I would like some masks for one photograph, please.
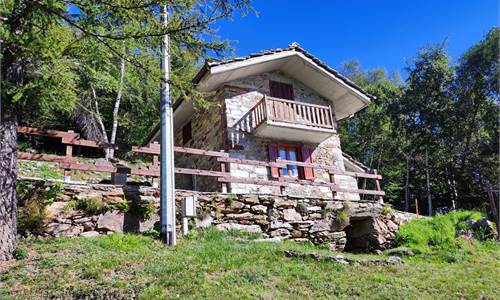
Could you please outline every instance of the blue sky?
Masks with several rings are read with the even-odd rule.
[[[419,48],[446,40],[447,50],[455,60],[469,47],[482,39],[489,29],[499,24],[499,9],[498,0],[436,0],[432,1],[412,0],[351,1],[327,0],[254,0],[253,5],[260,16],[250,15],[242,18],[238,16],[231,21],[224,21],[217,24],[219,35],[223,38],[235,41],[236,55],[244,55],[266,49],[285,47],[293,41],[299,42],[301,46],[335,68],[339,68],[341,62],[353,59],[359,60],[363,69],[384,68],[389,72],[395,70],[402,73],[407,60],[414,56]]]

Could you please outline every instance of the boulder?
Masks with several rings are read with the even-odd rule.
[[[222,223],[217,225],[216,224],[216,229],[221,230],[239,230],[247,232],[259,233],[263,232],[259,225],[246,225],[235,223]]]
[[[52,236],[57,237],[70,237],[79,235],[83,230],[83,227],[78,225],[65,224],[55,223],[51,223],[46,226],[45,231],[47,233]]]
[[[95,231],[85,231],[87,232],[83,232],[79,235],[81,236],[86,237],[92,237],[99,236],[99,232]]]
[[[102,231],[123,232],[124,220],[124,213],[117,211],[110,211],[112,212],[107,212],[99,217],[98,221],[97,222],[97,230]]]
[[[196,227],[205,228],[211,226],[214,220],[212,216],[208,213],[195,219],[195,221]]]
[[[275,221],[270,224],[270,228],[271,230],[276,229],[283,228],[288,229],[292,229],[292,226],[288,223],[277,221]]]
[[[256,205],[251,207],[252,212],[260,214],[266,214],[267,212],[267,207],[263,205]]]
[[[310,232],[313,233],[321,231],[326,231],[330,230],[331,226],[331,222],[328,220],[325,219],[315,222],[314,223],[310,229]]]
[[[283,217],[285,221],[300,221],[302,220],[302,216],[294,209],[287,209],[283,210]]]

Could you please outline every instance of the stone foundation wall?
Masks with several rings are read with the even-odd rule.
[[[264,238],[293,239],[299,241],[310,241],[316,244],[328,243],[334,249],[344,249],[350,236],[367,241],[366,248],[374,248],[387,247],[399,225],[406,220],[393,213],[383,216],[383,206],[375,202],[355,201],[351,202],[313,198],[256,194],[228,194],[208,193],[178,190],[176,196],[178,229],[180,232],[180,204],[182,199],[193,194],[197,196],[197,218],[191,221],[191,227],[205,227],[212,226],[221,230],[235,229],[261,233]],[[126,186],[117,186],[97,184],[88,185],[64,184],[62,193],[55,198],[53,202],[46,207],[47,217],[47,224],[40,233],[43,236],[92,236],[117,232],[142,232],[152,229],[158,225],[159,192],[158,188],[134,185]],[[126,200],[129,208],[122,210],[112,208],[94,215],[69,205],[72,201],[89,198],[100,199],[105,203],[115,203]],[[383,232],[383,238],[372,237],[373,232],[358,232],[355,222],[367,219],[376,219],[385,224],[390,232]],[[146,219],[144,213],[138,215],[138,211],[144,212],[145,208],[152,210]],[[46,183],[50,187],[52,183]]]

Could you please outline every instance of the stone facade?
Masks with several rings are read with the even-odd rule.
[[[400,224],[410,218],[397,217],[394,212],[386,216],[382,214],[383,206],[375,202],[327,200],[318,198],[259,194],[224,194],[176,190],[176,198],[178,231],[180,231],[181,218],[180,203],[185,196],[197,195],[197,216],[192,223],[192,227],[205,227],[212,226],[221,230],[235,229],[260,233],[264,238],[289,239],[300,241],[310,241],[316,244],[328,243],[331,247],[340,250],[350,243],[353,249],[360,245],[360,236],[366,249],[376,249],[388,246]],[[89,185],[65,184],[62,192],[47,208],[47,223],[41,232],[42,236],[93,236],[115,232],[143,232],[151,229],[158,225],[159,192],[158,188],[137,185],[119,186],[96,184]],[[127,210],[109,209],[94,215],[74,208],[68,209],[68,203],[74,199],[96,197],[107,203],[126,200],[129,204]],[[356,229],[362,220],[376,220],[384,224],[386,231],[380,233],[382,237],[375,236],[378,231],[360,231]],[[132,208],[144,205],[152,207],[152,213],[145,218],[137,215]],[[370,227],[362,225],[361,229]]]
[[[279,143],[290,144],[290,141],[271,140],[254,136],[251,127],[248,112],[261,100],[264,95],[270,95],[269,80],[292,84],[295,101],[327,106],[332,104],[304,85],[280,72],[274,72],[250,76],[243,79],[228,82],[223,94],[227,128],[228,147],[230,156],[236,158],[269,161],[268,145],[272,143]],[[345,171],[340,143],[339,135],[335,133],[327,139],[319,144],[306,144],[299,142],[293,142],[298,146],[306,146],[313,149],[312,157],[314,162],[333,167],[340,172]],[[328,187],[293,185],[285,188],[285,194],[299,196],[312,196],[331,199],[333,195]],[[251,166],[232,163],[228,165],[232,176],[246,178],[270,177],[269,171],[267,167]],[[231,184],[231,191],[235,193],[264,193],[279,194],[281,188],[277,187],[243,184]],[[336,183],[344,188],[357,189],[357,179],[347,176],[335,176]],[[329,182],[329,176],[326,171],[315,170],[315,182]],[[336,199],[347,200],[359,200],[359,195],[350,193],[337,193]]]
[[[232,158],[269,161],[268,144],[291,144],[301,147],[306,146],[311,149],[313,162],[333,167],[340,172],[345,171],[339,136],[336,132],[319,144],[306,144],[299,141],[295,142],[268,139],[255,136],[252,129],[249,113],[253,107],[265,95],[270,95],[269,80],[292,84],[295,101],[327,106],[332,104],[301,83],[279,72],[260,74],[229,82],[220,89],[213,98],[209,109],[196,111],[190,120],[192,131],[192,139],[184,143],[182,136],[182,128],[184,124],[176,131],[174,140],[176,145],[208,150],[226,150]],[[190,175],[176,175],[176,188],[211,192],[220,190],[220,185],[214,177],[210,177]],[[215,159],[204,156],[182,154],[176,153],[176,167],[193,168],[220,171],[220,165]],[[241,178],[270,179],[270,170],[266,167],[253,166],[234,163],[227,163],[228,170],[232,176]],[[284,194],[298,196],[310,196],[328,199],[332,199],[332,193],[328,187],[308,186],[296,184],[292,184],[284,189]],[[281,194],[280,188],[276,186],[270,186],[236,183],[232,183],[229,190],[234,193]],[[351,176],[335,175],[335,183],[345,189],[358,189],[357,180]],[[359,200],[359,194],[338,192],[334,198],[340,200]],[[330,182],[329,174],[322,170],[315,170],[315,182]]]
[[[184,142],[182,129],[187,123],[182,125],[174,134],[174,145],[201,149],[218,151],[222,150],[222,134],[223,130],[221,122],[221,108],[217,96],[209,108],[203,109],[201,108],[197,110],[190,121],[192,137],[189,141]],[[195,176],[180,174],[176,174],[176,179],[175,183],[177,188],[202,191],[217,191],[219,185],[214,177]],[[215,158],[210,158],[205,156],[176,153],[175,158],[176,167],[190,168],[220,171],[220,165]]]

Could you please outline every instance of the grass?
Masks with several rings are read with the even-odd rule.
[[[437,215],[432,218],[412,220],[412,221],[402,225],[396,237],[396,243],[400,246],[410,247],[414,252],[433,256],[440,255],[447,257],[452,261],[463,256],[461,253],[472,253],[478,248],[484,247],[485,243],[480,243],[474,239],[470,239],[460,236],[459,231],[467,230],[471,230],[470,225],[466,222],[471,221],[476,221],[484,217],[480,212],[472,211],[456,211],[441,215]],[[472,232],[474,236],[478,237],[482,236],[481,232]]]
[[[145,236],[116,234],[91,238],[63,238],[33,239],[21,241],[20,246],[28,250],[29,257],[14,264],[0,272],[0,299],[56,298],[58,299],[113,297],[117,299],[128,299],[136,297],[140,299],[294,299],[317,298],[382,299],[434,299],[438,298],[473,299],[498,299],[498,275],[500,271],[500,247],[493,243],[465,256],[460,262],[452,263],[430,257],[413,256],[406,259],[406,264],[399,266],[347,266],[309,259],[286,258],[282,252],[286,249],[332,255],[329,251],[309,244],[299,244],[289,241],[277,244],[251,241],[257,236],[233,232],[220,232],[210,229],[201,231],[193,231],[174,248],[165,246],[158,241]]]

